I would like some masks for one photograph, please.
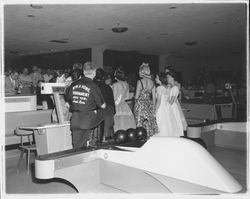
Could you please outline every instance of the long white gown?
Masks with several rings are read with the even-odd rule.
[[[170,90],[170,97],[173,97],[175,99],[173,105],[172,103],[172,107],[174,115],[174,116],[177,122],[179,131],[180,132],[180,136],[183,136],[184,134],[184,130],[188,129],[187,128],[187,123],[184,115],[178,100],[179,90],[180,89],[176,86],[173,86]]]
[[[174,115],[172,106],[171,105],[169,101],[170,101],[170,92],[171,92],[170,88],[167,88],[161,85],[162,86],[158,86],[156,91],[157,93],[157,97],[162,99],[161,100],[161,101],[158,109],[156,113],[156,119],[159,131],[159,133],[154,136],[162,136],[175,137],[179,137],[181,134]]]

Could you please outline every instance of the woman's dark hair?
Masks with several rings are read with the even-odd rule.
[[[126,78],[124,68],[123,67],[119,67],[115,70],[114,77],[116,77],[118,80],[125,81]]]
[[[168,83],[167,78],[167,74],[165,73],[160,73],[159,76],[159,80],[160,80],[162,84],[167,85]]]
[[[104,84],[105,77],[105,73],[103,69],[102,68],[98,68],[96,71],[96,75],[94,79],[95,81],[99,82],[103,82]]]
[[[168,75],[169,75],[174,78],[175,81],[176,79],[176,75],[174,71],[170,71],[165,74]]]
[[[81,77],[83,73],[82,69],[77,68],[73,70],[71,75],[72,77],[72,81],[76,81],[77,80]]]

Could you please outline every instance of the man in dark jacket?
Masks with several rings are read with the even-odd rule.
[[[99,68],[96,71],[96,77],[95,75],[94,81],[98,86],[100,89],[107,107],[111,114],[107,116],[104,120],[101,125],[99,137],[98,139],[100,143],[101,142],[105,141],[103,139],[107,140],[109,138],[113,137],[114,131],[113,127],[114,123],[114,117],[113,119],[115,112],[115,106],[113,92],[110,86],[105,84],[105,73],[103,69]]]
[[[90,138],[91,130],[97,126],[110,114],[108,109],[106,108],[106,104],[99,87],[92,81],[96,74],[96,66],[90,62],[86,62],[83,67],[84,77],[74,82],[67,88],[65,96],[70,105],[70,111],[72,112],[72,116],[70,122],[72,134],[72,143],[74,149],[85,148],[87,147],[87,142]]]

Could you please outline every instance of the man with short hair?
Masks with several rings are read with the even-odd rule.
[[[12,95],[16,94],[18,85],[18,81],[19,73],[15,70],[11,70],[7,76],[5,78],[5,95]]]
[[[96,66],[91,62],[86,62],[83,67],[84,77],[74,82],[67,88],[65,96],[70,105],[70,111],[72,112],[72,116],[70,122],[72,134],[72,143],[74,149],[86,148],[92,129],[99,125],[109,113],[109,109],[106,109],[106,104],[99,88],[93,81],[96,74]]]

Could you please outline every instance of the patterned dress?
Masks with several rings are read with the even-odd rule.
[[[142,82],[141,81],[142,88],[140,92],[139,96],[136,102],[135,101],[134,112],[135,118],[137,127],[144,127],[147,131],[147,135],[149,136],[153,136],[153,135],[158,133],[158,129],[155,116],[155,108],[152,100],[151,97],[152,90],[144,89]]]

